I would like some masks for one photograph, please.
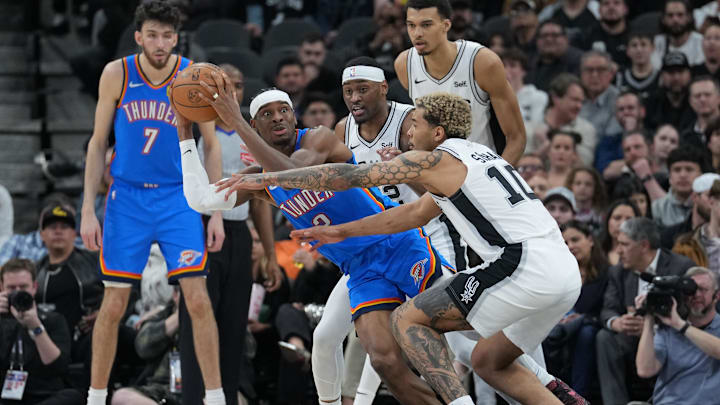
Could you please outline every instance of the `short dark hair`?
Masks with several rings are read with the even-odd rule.
[[[309,105],[315,102],[322,102],[330,106],[331,110],[334,110],[332,104],[329,100],[329,98],[322,93],[318,92],[310,92],[304,97],[299,109],[300,111],[305,111]]]
[[[527,56],[525,52],[518,48],[515,47],[504,50],[500,55],[501,59],[504,63],[507,60],[516,62],[520,64],[523,69],[527,72],[529,71],[529,61]]]
[[[563,35],[567,35],[567,32],[564,24],[560,21],[554,18],[549,18],[551,19],[546,20],[539,24],[536,32],[539,34],[539,33],[544,26],[551,24],[556,25],[560,28],[562,36]]]
[[[720,180],[715,180],[712,185],[710,189],[709,196],[713,198],[720,198]]]
[[[8,273],[17,273],[22,271],[26,271],[30,273],[32,281],[36,281],[37,272],[35,264],[31,260],[18,258],[14,258],[7,261],[0,269],[0,282],[4,282],[4,275]]]
[[[650,43],[654,45],[654,37],[652,33],[646,30],[632,30],[628,35],[626,44],[629,44],[630,41],[634,39],[647,39]]]
[[[568,90],[572,85],[576,85],[582,89],[583,88],[580,79],[576,76],[570,73],[559,73],[556,77],[552,79],[549,85],[548,92],[551,96],[564,97]],[[554,105],[550,96],[550,106]]]
[[[695,84],[701,82],[708,81],[712,83],[718,93],[720,93],[720,84],[717,79],[712,76],[708,75],[700,75],[695,77],[691,80],[691,81],[688,86],[688,91],[689,93],[691,87]]]
[[[690,17],[692,17],[692,8],[690,4],[687,0],[666,0],[663,6],[663,14],[664,14],[668,4],[673,3],[682,3]]]
[[[381,65],[374,58],[367,56],[360,56],[350,60],[345,64],[344,68],[355,66],[369,66],[376,67],[382,69]]]
[[[423,9],[436,7],[440,16],[446,19],[451,18],[452,13],[452,9],[448,0],[408,0],[406,4],[406,8]]]
[[[637,101],[639,106],[644,107],[646,107],[642,98],[638,93],[631,89],[626,89],[622,91],[621,91],[619,95],[617,96],[616,100],[622,97],[626,96],[631,95],[635,97]]]
[[[301,71],[303,68],[303,66],[300,60],[295,56],[291,56],[284,58],[279,61],[276,67],[275,75],[277,76],[283,68],[287,66],[291,66],[295,65],[300,67]]]
[[[548,135],[548,140],[552,143],[553,138],[559,135],[563,135],[568,136],[572,139],[574,144],[573,147],[576,148],[582,141],[582,136],[578,133],[574,131],[561,129],[552,129]]]
[[[143,24],[147,21],[152,20],[167,24],[172,26],[176,32],[179,30],[181,21],[181,14],[180,9],[170,2],[159,0],[152,0],[141,4],[136,8],[134,18],[136,29],[137,31],[141,31]]]
[[[669,153],[667,160],[667,164],[668,170],[671,170],[673,164],[680,162],[692,162],[698,164],[702,173],[710,172],[713,171],[707,155],[705,152],[697,147],[690,145],[681,145]]]
[[[307,32],[303,37],[301,44],[308,43],[312,43],[321,42],[325,44],[323,35],[321,33],[317,32]]]
[[[720,117],[719,117],[712,119],[708,124],[704,132],[707,142],[709,142],[712,135],[717,132],[720,131]]]
[[[636,135],[640,135],[643,139],[646,145],[651,146],[652,144],[652,140],[650,139],[645,131],[641,129],[636,129],[623,133],[621,143],[626,139],[631,136]]]

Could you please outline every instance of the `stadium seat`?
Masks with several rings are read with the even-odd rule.
[[[242,106],[249,106],[252,99],[260,90],[269,87],[267,83],[261,79],[257,78],[244,78],[244,95],[242,103]]]
[[[221,47],[240,48],[245,49],[249,47],[250,42],[250,38],[242,23],[238,21],[226,19],[219,19],[215,20],[208,20],[202,23],[197,29],[194,36],[194,41],[208,51],[216,47]]]
[[[263,79],[268,83],[274,83],[277,65],[279,61],[285,58],[295,56],[297,55],[297,46],[286,46],[282,47],[278,47],[270,49],[263,53],[262,58]]]
[[[499,15],[490,18],[482,24],[483,30],[489,35],[498,34],[504,34],[510,31],[510,26],[509,19],[507,16]]]
[[[401,103],[409,104],[413,104],[413,102],[410,98],[406,89],[402,85],[398,79],[394,79],[390,81],[388,89],[387,99]]]
[[[300,19],[289,19],[281,23],[270,28],[264,37],[263,55],[269,50],[278,47],[292,45],[299,46],[306,34],[313,32],[319,33],[320,29],[316,24]]]
[[[374,21],[371,17],[360,17],[347,20],[341,24],[341,25],[338,29],[338,34],[333,44],[333,49],[339,49],[350,46],[353,46],[356,40],[376,31],[377,27]]]
[[[630,23],[630,32],[644,32],[649,33],[653,35],[658,34],[660,30],[660,21],[662,16],[662,12],[659,11],[655,12],[648,12],[640,15],[634,18]]]
[[[246,49],[215,48],[207,51],[207,60],[212,63],[219,65],[225,63],[233,65],[239,69],[246,78],[261,78],[263,74],[263,70],[260,57],[250,50]]]

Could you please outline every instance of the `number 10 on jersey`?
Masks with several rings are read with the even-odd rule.
[[[520,190],[519,193],[514,186],[510,183],[497,166],[491,166],[486,171],[487,176],[496,181],[503,187],[508,194],[507,201],[513,206],[527,199],[531,200],[540,199],[532,191],[527,189],[527,185],[519,178],[517,172],[510,164],[504,166],[504,168],[507,173],[514,181],[514,182]]]

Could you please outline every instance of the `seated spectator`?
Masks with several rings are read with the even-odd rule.
[[[720,21],[717,17],[713,17],[707,21],[709,22],[703,31],[703,36],[702,47],[705,58],[705,63],[690,67],[693,77],[697,77],[705,75],[709,75],[717,79],[720,77]],[[718,4],[714,1],[710,2],[716,5]]]
[[[452,24],[448,33],[448,39],[451,41],[455,41],[461,39],[479,42],[484,39],[481,28],[475,24],[472,7],[472,2],[468,0],[450,0],[452,11],[450,18]]]
[[[588,6],[589,0],[564,0],[559,8],[558,7],[551,17],[562,25],[567,28],[567,34],[571,43],[581,46],[586,40],[585,35],[590,31],[599,27],[599,24],[594,14],[589,10]]]
[[[549,187],[560,187],[565,185],[569,175],[577,160],[577,147],[581,140],[580,135],[571,131],[553,130],[550,134],[550,146],[548,150],[548,160],[549,164],[548,177]]]
[[[706,145],[709,152],[710,157],[711,161],[711,170],[716,172],[720,172],[720,118],[711,122],[706,129],[706,133],[705,133],[707,141]]]
[[[551,215],[556,221],[559,226],[561,226],[575,219],[576,211],[577,213],[576,203],[572,191],[565,187],[558,187],[548,190],[543,199],[543,203],[545,207]]]
[[[588,167],[578,167],[573,169],[568,176],[567,181],[565,186],[573,192],[577,208],[575,219],[587,225],[591,231],[595,232],[600,229],[602,222],[602,215],[605,211],[607,198],[605,189],[605,185],[599,173],[593,169]]]
[[[624,136],[622,144],[624,157],[623,161],[624,165],[620,166],[615,163],[608,165],[603,174],[604,179],[611,182],[611,190],[619,186],[623,183],[637,178],[646,190],[652,201],[662,198],[667,194],[660,184],[665,182],[665,176],[658,172],[658,168],[654,165],[654,161],[650,155],[650,142],[643,132],[639,131],[631,131]]]
[[[527,74],[528,66],[528,61],[527,57],[522,51],[517,48],[511,48],[500,54],[505,67],[506,76],[510,84],[516,95],[520,108],[525,126],[536,125],[542,122],[544,113],[548,103],[548,95],[543,91],[538,89],[532,84],[526,84],[524,80]]]
[[[542,200],[544,199],[546,194],[549,189],[547,174],[544,172],[539,172],[533,176],[527,181],[533,192],[536,196]]]
[[[148,314],[139,324],[139,329],[135,342],[135,346],[138,356],[148,363],[142,374],[144,378],[139,379],[133,386],[119,389],[112,396],[111,405],[153,405],[158,404],[177,405],[181,404],[181,387],[177,386],[176,378],[181,377],[178,373],[180,366],[180,361],[178,349],[179,341],[179,288],[175,288],[170,302],[159,310]]]
[[[591,230],[584,224],[577,221],[570,221],[561,227],[563,237],[571,252],[577,259],[582,280],[582,287],[580,295],[572,310],[553,329],[543,344],[549,372],[560,378],[569,378],[570,386],[583,396],[587,398],[592,382],[596,379],[595,336],[601,326],[599,320],[603,297],[607,283],[607,259],[600,248],[599,243],[595,243]]]
[[[623,130],[615,118],[616,101],[620,91],[611,83],[615,73],[615,66],[609,53],[592,50],[583,54],[581,61],[581,82],[585,91],[586,97],[579,115],[590,122],[595,129],[597,138],[601,139],[605,136],[615,134]]]
[[[508,14],[509,12],[510,33],[514,45],[518,47],[530,57],[535,54],[537,50],[536,45],[536,34],[538,27],[538,19],[536,2],[532,0],[513,0],[510,4]]]
[[[664,5],[660,26],[661,33],[656,35],[654,39],[655,49],[652,57],[653,63],[656,67],[660,67],[663,56],[672,52],[680,52],[685,55],[690,65],[698,65],[704,62],[704,56],[702,46],[703,36],[695,31],[694,27],[691,7],[687,0],[667,0]]]
[[[621,224],[631,218],[640,217],[641,213],[635,204],[629,200],[625,199],[623,200],[617,200],[610,204],[606,213],[604,226],[600,234],[599,240],[604,253],[608,257],[608,261],[611,266],[617,265],[619,261],[619,250],[618,237]]]
[[[8,239],[12,236],[13,232],[14,216],[13,211],[12,198],[9,192],[4,186],[0,185],[0,249]]]
[[[647,313],[644,317],[642,331],[635,361],[638,373],[641,377],[649,378],[657,375],[652,400],[653,405],[666,405],[682,403],[692,404],[711,403],[717,402],[718,389],[720,383],[720,317],[715,309],[719,296],[717,274],[703,267],[692,267],[684,274],[696,282],[697,288],[694,295],[685,298],[684,306],[674,301],[669,315]],[[636,297],[636,308],[648,300],[646,295]],[[655,329],[655,317],[661,321],[659,327]],[[680,316],[681,307],[686,313]]]
[[[575,75],[579,74],[581,51],[576,48],[569,45],[569,40],[564,26],[556,21],[552,20],[548,20],[540,24],[537,30],[537,54],[531,59],[529,73],[528,82],[533,84],[541,90],[550,92],[551,86],[551,82],[557,75],[563,72],[569,73]]]
[[[579,48],[587,50],[593,49],[599,51],[608,52],[611,56],[613,61],[622,67],[630,65],[626,51],[626,47],[629,31],[629,27],[627,19],[628,9],[626,2],[628,0],[599,0],[599,25],[592,27],[584,39],[584,44]]]
[[[636,205],[642,217],[652,218],[652,211],[650,206],[651,200],[646,189],[637,177],[631,177],[626,181],[618,182],[614,188],[611,199],[613,201],[623,199],[629,200]]]
[[[628,35],[626,54],[630,62],[630,66],[624,68],[617,73],[615,85],[622,91],[630,91],[636,93],[645,102],[657,91],[660,69],[654,66],[651,61],[651,56],[654,50],[654,45],[652,35],[642,31],[635,31]]]
[[[380,2],[374,13],[374,20],[378,28],[375,32],[366,37],[356,41],[356,45],[361,55],[369,56],[375,58],[382,68],[388,80],[396,77],[394,66],[394,59],[404,50],[411,46],[405,25],[404,12],[402,8],[399,4],[392,2]],[[336,80],[333,85],[338,82]]]
[[[279,61],[276,70],[275,83],[275,87],[285,92],[289,95],[294,106],[300,106],[302,102],[305,93],[307,82],[303,66],[299,59],[295,57],[288,57]],[[295,109],[296,119],[302,115],[302,111],[298,108]]]
[[[302,64],[309,91],[317,91],[330,92],[336,90],[336,86],[330,85],[338,82],[339,78],[337,74],[324,66],[327,51],[323,36],[321,34],[312,32],[305,34],[298,50],[298,58]]]
[[[18,374],[25,372],[24,392],[20,392],[18,397],[6,399],[17,399],[12,404],[32,405],[36,404],[75,405],[82,403],[84,399],[80,392],[73,389],[65,389],[64,379],[70,359],[71,337],[63,317],[56,312],[40,310],[34,301],[29,308],[24,308],[15,295],[13,302],[9,299],[11,295],[20,292],[25,292],[31,297],[35,295],[37,287],[36,270],[32,262],[26,259],[12,259],[0,268],[0,376],[5,382],[10,373]],[[5,398],[5,388],[2,396]]]
[[[717,80],[709,76],[700,76],[693,79],[689,87],[689,99],[690,105],[695,114],[697,119],[692,127],[685,130],[680,137],[680,142],[702,148],[706,143],[705,135],[704,133],[709,123],[714,120],[720,118],[720,85]]]
[[[659,172],[666,173],[668,172],[667,163],[667,159],[671,151],[678,147],[680,137],[676,129],[670,124],[664,124],[655,131],[652,141],[652,156],[654,161],[654,165]]]
[[[660,226],[668,227],[680,223],[686,219],[692,208],[692,202],[690,198],[693,182],[700,174],[711,170],[702,151],[690,146],[681,146],[672,151],[668,157],[669,178],[670,190],[663,198],[653,200],[652,205],[653,217]]]
[[[658,90],[650,96],[654,101],[647,104],[646,127],[652,130],[666,123],[672,124],[681,132],[692,127],[696,119],[695,114],[689,103],[688,94],[688,89],[691,79],[691,75],[687,58],[684,54],[677,52],[670,52],[664,56]]]
[[[525,181],[528,181],[537,174],[546,174],[545,167],[543,160],[540,156],[533,154],[524,154],[518,161],[517,165],[517,170]]]
[[[609,169],[608,176],[618,175],[619,172],[625,165],[622,142],[625,134],[636,131],[642,131],[644,126],[643,123],[646,111],[643,103],[640,97],[634,93],[627,91],[622,93],[617,97],[614,108],[614,115],[615,119],[619,125],[615,128],[617,133],[607,133],[599,138],[595,151],[595,159],[594,166],[599,172],[603,173]]]
[[[582,140],[578,143],[578,155],[583,164],[591,166],[594,156],[595,147],[597,142],[595,130],[588,121],[578,116],[584,99],[584,92],[578,78],[568,74],[559,74],[551,84],[549,93],[550,97],[550,103],[545,113],[543,123],[526,128],[527,136],[526,153],[536,153],[542,156],[546,155],[549,144],[549,134],[554,130],[572,131],[580,135]]]
[[[713,173],[706,173],[696,178],[693,184],[693,191],[692,195],[693,205],[693,210],[688,220],[684,222],[681,230],[679,226],[671,228],[677,238],[673,246],[673,250],[679,253],[688,252],[687,256],[694,260],[698,265],[709,268],[720,276],[720,217],[720,212],[716,212],[716,202],[720,197],[720,175]],[[682,230],[687,233],[679,234]],[[671,234],[666,236],[670,238]]]
[[[630,399],[627,387],[628,376],[626,372],[626,362],[632,362],[637,352],[638,338],[642,332],[643,318],[636,314],[635,298],[647,292],[649,284],[639,278],[639,273],[649,273],[659,276],[684,274],[694,263],[689,259],[660,248],[660,234],[657,226],[650,218],[630,218],[621,224],[618,236],[618,248],[620,263],[610,268],[608,274],[608,283],[605,293],[601,315],[602,329],[597,333],[596,344],[599,379],[603,403],[608,404],[626,404]]]
[[[331,129],[334,128],[336,121],[336,116],[333,108],[326,97],[320,93],[308,93],[301,107],[303,114],[301,118],[302,122],[302,127],[313,128],[321,125]]]

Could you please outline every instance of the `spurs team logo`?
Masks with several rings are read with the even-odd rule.
[[[180,253],[180,256],[177,263],[181,266],[188,266],[193,264],[198,258],[202,256],[202,253],[195,250],[185,250]]]
[[[473,301],[475,293],[480,284],[480,282],[476,280],[474,276],[470,276],[465,283],[465,287],[464,291],[461,295],[461,301],[467,304],[472,301]]]
[[[417,286],[424,278],[425,274],[425,265],[429,260],[426,258],[422,260],[415,263],[411,268],[410,273],[414,280]]]

